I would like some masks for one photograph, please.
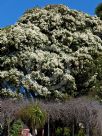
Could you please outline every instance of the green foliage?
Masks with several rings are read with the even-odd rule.
[[[96,7],[95,12],[95,14],[99,17],[100,17],[101,20],[102,18],[102,3],[101,3]]]
[[[55,135],[58,136],[71,136],[71,132],[69,128],[65,127],[64,128],[64,129],[60,127],[58,127],[55,132]]]
[[[21,120],[18,120],[14,122],[10,130],[10,136],[18,136],[21,131],[23,127],[23,124]]]
[[[80,129],[77,136],[85,136],[84,130],[82,129]]]
[[[19,115],[22,120],[23,121],[30,126],[31,129],[34,130],[36,128],[42,127],[44,124],[46,119],[46,115],[44,111],[42,110],[38,104],[31,104],[27,106],[20,109],[22,110],[19,111]]]
[[[71,132],[69,128],[65,127],[64,129],[64,133],[63,136],[71,136]]]
[[[62,130],[63,132],[62,128],[58,127],[55,132],[55,135],[58,136],[62,136]]]
[[[93,66],[93,70],[96,74],[94,82],[92,88],[90,88],[90,91],[89,89],[91,95],[99,100],[102,99],[102,55],[100,54],[96,54],[93,59],[94,59],[94,62],[95,66]]]
[[[0,29],[1,30],[5,30],[6,32],[10,32],[10,30],[11,26],[7,26],[5,27]]]

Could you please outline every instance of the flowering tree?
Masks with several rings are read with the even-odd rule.
[[[47,98],[45,97],[63,98],[66,94],[69,96],[77,96],[84,95],[88,94],[93,87],[96,87],[96,83],[98,76],[102,73],[102,69],[97,70],[96,59],[100,63],[98,55],[102,54],[102,36],[101,32],[102,24],[99,19],[77,11],[69,9],[69,8],[63,5],[49,5],[44,8],[35,8],[26,12],[16,24],[4,29],[0,29],[0,97],[12,97],[14,98],[20,96],[20,97],[24,96],[31,97],[35,98],[35,96],[42,97]],[[96,92],[94,96],[98,93]]]

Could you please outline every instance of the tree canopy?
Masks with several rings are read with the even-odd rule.
[[[49,5],[44,8],[35,8],[27,11],[20,19],[16,24],[6,28],[0,30],[0,92],[0,97],[26,97],[33,98],[37,97],[44,98],[59,98],[61,99],[76,96],[91,94],[96,97],[100,96],[102,77],[101,79],[102,71],[102,33],[102,22],[99,18],[90,16],[81,12],[74,10],[72,10],[67,7],[63,5]]]

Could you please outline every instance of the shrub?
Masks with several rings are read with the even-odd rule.
[[[11,128],[10,132],[10,136],[18,136],[23,127],[23,124],[21,120],[18,120],[14,122]]]
[[[80,129],[77,136],[85,136],[84,130],[82,129]]]
[[[46,118],[46,114],[45,113],[38,104],[30,104],[22,108],[21,109],[18,114],[19,114],[19,116],[23,122],[29,126],[32,131],[33,135],[35,132],[34,133],[35,128],[43,127],[42,126],[44,125]]]
[[[62,130],[63,132],[62,128],[58,127],[55,132],[55,135],[58,136],[62,136]]]
[[[71,136],[71,132],[69,128],[65,127],[64,129],[64,133],[63,136]]]

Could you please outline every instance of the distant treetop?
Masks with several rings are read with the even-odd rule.
[[[96,7],[95,12],[95,14],[99,17],[100,17],[101,20],[102,18],[102,3],[101,3]]]

